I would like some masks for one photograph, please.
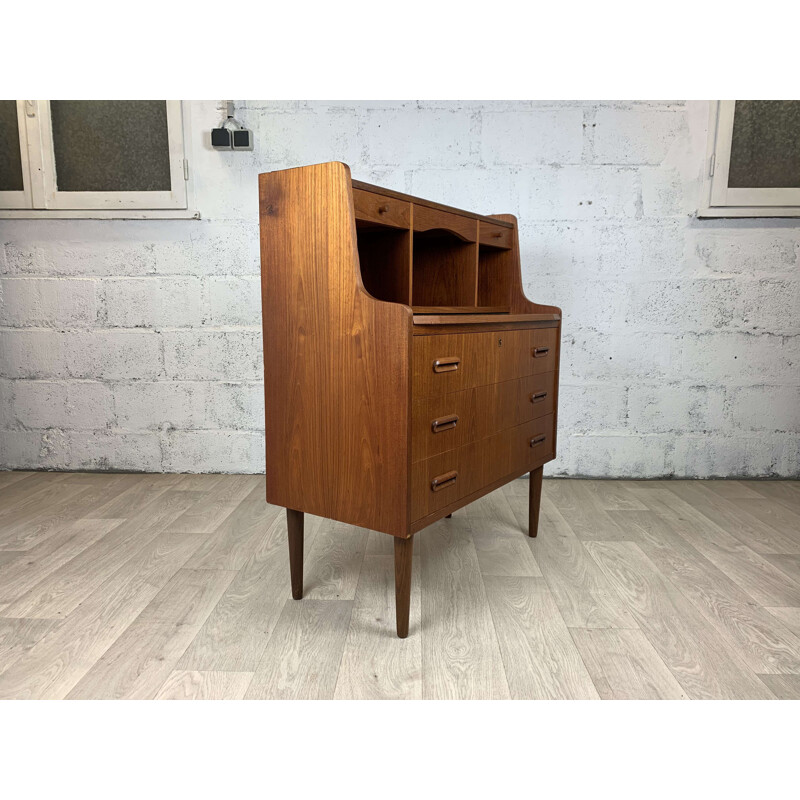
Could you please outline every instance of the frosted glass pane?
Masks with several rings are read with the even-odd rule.
[[[783,188],[800,187],[800,101],[736,101],[728,185],[731,188]]]
[[[16,101],[12,100],[1,100],[0,105],[0,191],[20,191],[24,190]]]
[[[169,191],[171,187],[167,126],[166,102],[162,100],[144,101],[51,101],[51,115],[58,190],[62,192],[93,191]]]

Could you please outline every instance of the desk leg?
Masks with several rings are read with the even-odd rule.
[[[303,593],[303,560],[304,538],[304,513],[286,508],[288,531],[289,553],[292,597],[296,600],[302,599]]]
[[[396,610],[396,621],[397,637],[406,638],[408,634],[410,605],[410,601],[412,566],[413,536],[407,539],[394,538]]]
[[[530,472],[529,507],[529,529],[528,533],[529,537],[537,537],[542,485],[543,467],[540,467]]]

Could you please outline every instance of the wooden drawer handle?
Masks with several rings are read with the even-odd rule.
[[[494,232],[491,234],[491,238],[501,238],[503,234],[500,232]]]
[[[546,434],[542,434],[532,438],[530,441],[530,446],[533,447],[538,445],[542,443],[546,440]]]
[[[458,475],[457,471],[451,471],[435,478],[431,482],[431,491],[436,492],[453,485],[456,482]]]
[[[541,402],[546,398],[548,393],[545,391],[541,392],[531,394],[530,401],[535,404]]]
[[[378,207],[378,213],[383,214],[387,213],[389,210],[389,206],[387,205],[382,205]]]
[[[532,354],[534,358],[538,358],[546,356],[549,352],[550,348],[548,347],[538,347],[533,349],[533,353]]]
[[[450,372],[458,369],[460,362],[460,358],[456,357],[448,357],[444,358],[438,359],[433,362],[433,371],[436,373]]]
[[[457,415],[450,415],[439,419],[433,420],[431,424],[431,429],[434,434],[455,428],[459,418]]]

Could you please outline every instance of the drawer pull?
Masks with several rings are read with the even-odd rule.
[[[438,359],[433,362],[433,371],[436,373],[441,373],[454,371],[458,369],[460,362],[460,358],[456,357],[447,357],[445,358]]]
[[[533,354],[532,354],[534,358],[538,358],[546,356],[549,352],[550,347],[537,347],[533,349]]]
[[[451,471],[435,478],[431,482],[431,489],[434,493],[453,485],[456,482],[458,475],[457,471]]]
[[[431,429],[434,434],[455,428],[459,418],[457,415],[451,415],[439,419],[433,420],[431,424]]]
[[[503,234],[500,232],[494,232],[491,234],[491,238],[501,238]]]
[[[535,393],[531,393],[530,401],[535,404],[544,401],[547,396],[547,391]]]
[[[538,445],[542,443],[546,440],[546,434],[542,434],[532,438],[530,441],[530,446],[533,447]]]
[[[387,205],[382,205],[378,207],[378,213],[383,214],[387,213],[389,210],[389,206]]]

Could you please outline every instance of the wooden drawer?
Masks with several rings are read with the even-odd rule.
[[[412,461],[416,462],[492,435],[502,430],[553,413],[555,392],[555,372],[541,375],[535,375],[501,383],[468,389],[439,396],[414,399],[412,415]]]
[[[378,194],[353,188],[355,215],[357,221],[367,222],[392,227],[409,229],[411,217],[411,204],[407,202]]]
[[[413,227],[414,231],[421,232],[433,230],[443,230],[451,232],[463,240],[469,242],[476,242],[478,234],[477,220],[433,208],[415,204],[414,206]]]
[[[533,331],[533,340],[531,350],[531,355],[533,359],[533,373],[540,374],[554,371],[557,366],[558,340],[558,329],[554,328],[544,328]]]
[[[534,468],[553,455],[553,416],[549,415],[502,431],[494,435],[413,464],[411,479],[411,518],[416,521],[497,481]]]
[[[513,229],[481,221],[479,223],[479,243],[503,249],[510,249],[512,245],[512,237]]]
[[[478,386],[497,383],[529,375],[555,371],[557,350],[557,329],[521,329],[489,332],[421,336],[413,337],[413,394],[418,398],[444,394]]]
[[[519,460],[515,462],[522,471],[533,469],[545,461],[553,458],[555,454],[554,444],[555,440],[554,415],[550,414],[532,421],[525,426],[519,427],[526,427],[526,437],[515,440],[515,445],[520,451],[516,456]]]

